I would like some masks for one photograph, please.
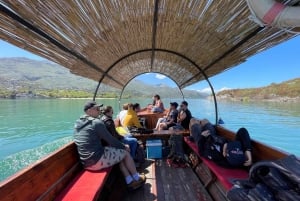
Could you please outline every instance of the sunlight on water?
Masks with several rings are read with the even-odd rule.
[[[47,143],[39,147],[33,149],[25,150],[9,156],[0,161],[0,181],[4,179],[9,175],[11,175],[20,170],[32,164],[36,161],[42,158],[64,145],[72,141],[72,137],[66,137],[49,143]]]

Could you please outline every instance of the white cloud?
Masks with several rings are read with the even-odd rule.
[[[198,92],[206,94],[211,94],[211,90],[208,86],[207,88],[204,88],[200,90],[197,90]]]
[[[226,90],[230,90],[232,88],[224,87],[220,89],[219,88],[218,92]]]
[[[211,95],[212,93],[211,89],[212,88],[208,87],[206,88],[205,88],[198,90],[197,91],[203,94]],[[224,90],[229,90],[232,88],[224,87],[220,88],[222,89],[216,90],[215,88],[215,93],[217,93]]]
[[[165,79],[167,77],[165,75],[157,74],[154,76],[158,79]]]

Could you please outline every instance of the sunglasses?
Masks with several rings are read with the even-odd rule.
[[[94,107],[92,108],[98,111],[100,111],[100,107]]]

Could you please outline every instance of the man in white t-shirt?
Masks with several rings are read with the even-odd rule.
[[[127,114],[128,106],[129,103],[125,103],[124,105],[123,103],[123,110],[121,111],[120,112],[117,116],[117,119],[121,120],[120,121],[121,126],[125,125],[124,124],[124,120]]]

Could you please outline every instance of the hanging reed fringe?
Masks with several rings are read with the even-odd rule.
[[[24,49],[48,59],[70,69],[72,73],[98,81],[104,75],[103,83],[117,88],[121,88],[136,75],[150,71],[159,72],[170,77],[182,88],[204,79],[198,68],[187,60],[175,54],[163,50],[176,52],[185,56],[197,64],[208,76],[212,76],[232,67],[244,61],[250,56],[296,36],[272,27],[261,28],[253,22],[249,20],[250,12],[245,1],[237,0],[158,0],[158,18],[156,26],[156,35],[153,35],[153,19],[155,11],[155,0],[124,0],[120,1],[110,0],[92,0],[88,1],[72,0],[49,0],[45,1],[29,0],[2,0],[0,4],[2,8],[0,12],[0,38]],[[110,69],[111,65],[119,59],[136,51],[141,51],[125,58]],[[154,48],[162,50],[152,53],[152,38],[156,38]],[[294,4],[299,5],[300,0],[295,0]],[[151,68],[152,55],[154,55],[152,68]],[[14,14],[18,17],[13,17],[10,13]]]

